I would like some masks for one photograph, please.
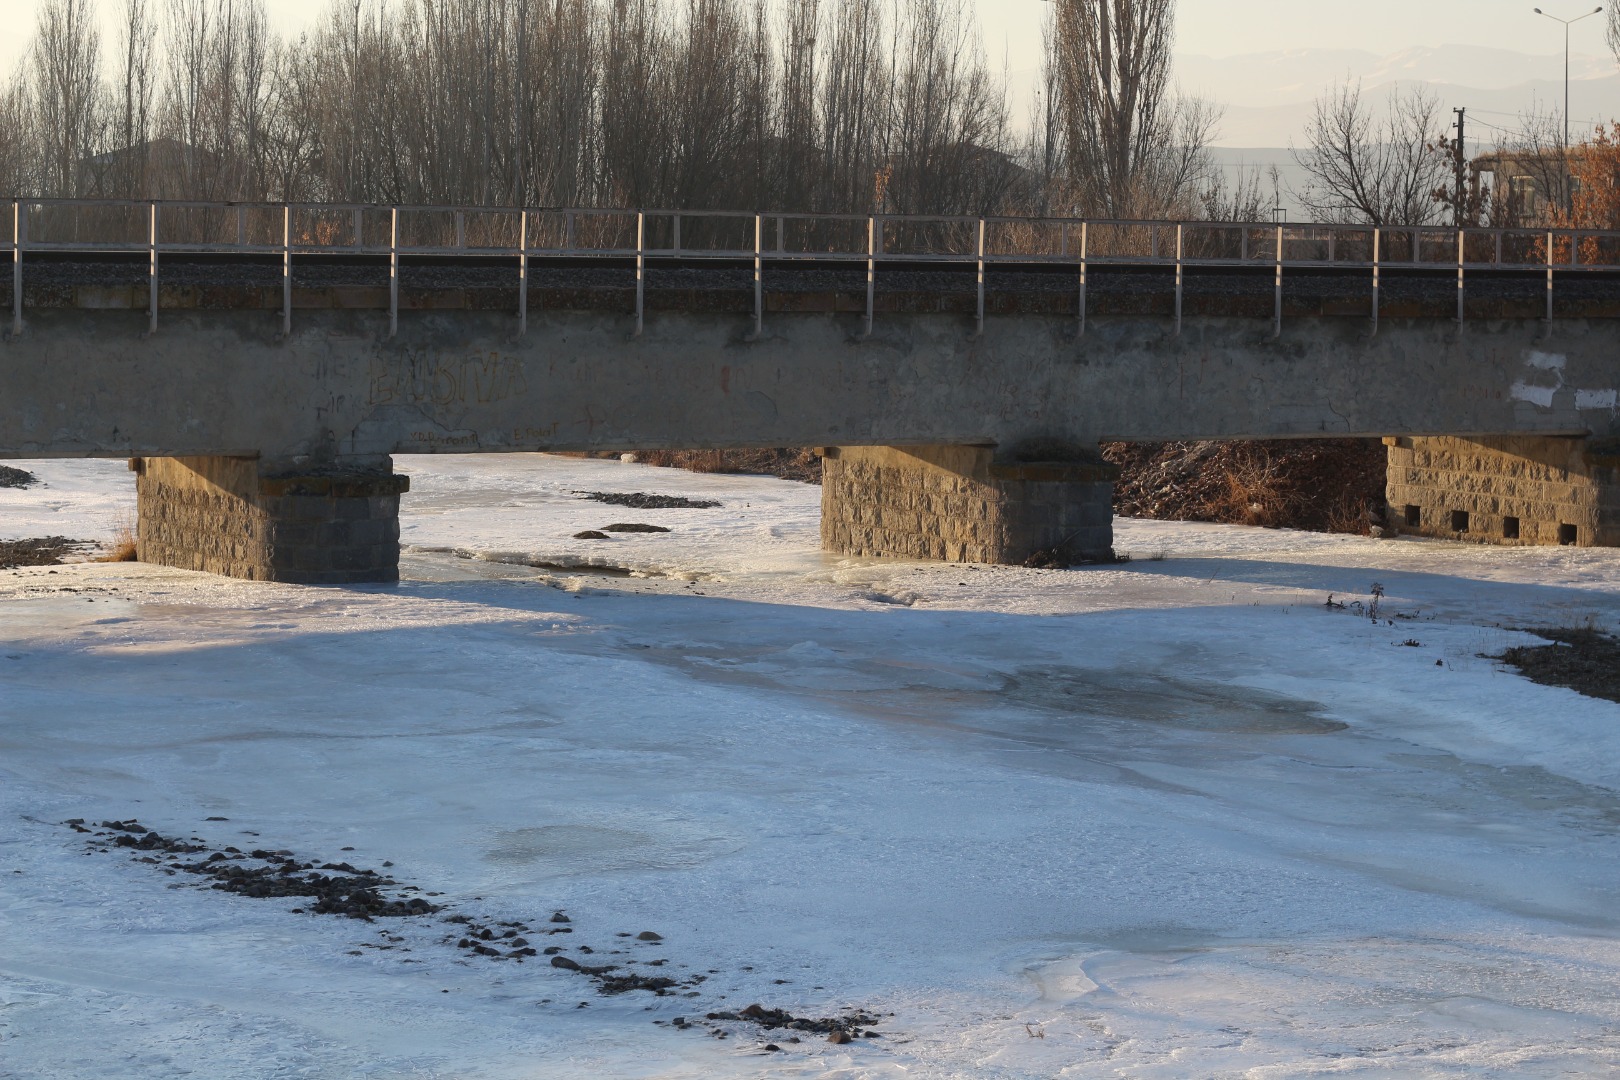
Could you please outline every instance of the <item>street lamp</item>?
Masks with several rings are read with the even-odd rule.
[[[1538,7],[1533,10],[1537,13],[1564,25],[1566,33],[1565,64],[1565,72],[1564,147],[1569,147],[1570,114],[1570,26],[1592,16],[1602,13],[1603,8],[1599,7],[1574,19],[1563,19],[1549,14]]]

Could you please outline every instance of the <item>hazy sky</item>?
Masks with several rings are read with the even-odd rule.
[[[1181,51],[1217,55],[1318,47],[1352,48],[1387,54],[1417,45],[1470,44],[1541,53],[1559,52],[1563,45],[1562,28],[1533,13],[1534,0],[1180,0],[1179,45]],[[1049,6],[1041,0],[976,0],[987,48],[998,67],[1004,59],[1012,70],[1031,68],[1037,63],[1041,21]],[[0,64],[8,71],[21,54],[38,0],[0,0],[7,15],[7,32],[0,35]],[[266,0],[272,19],[282,31],[293,31],[309,23],[326,5],[328,0]],[[1591,53],[1604,52],[1603,17],[1589,19],[1575,28],[1575,50]],[[1570,18],[1596,5],[1568,0],[1544,0],[1542,7]],[[117,0],[99,0],[105,13],[117,7]]]

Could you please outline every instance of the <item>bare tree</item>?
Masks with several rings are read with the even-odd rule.
[[[1062,74],[1059,70],[1055,44],[1056,27],[1054,18],[1049,13],[1042,27],[1042,59],[1039,82],[1028,120],[1028,132],[1022,151],[1023,164],[1032,174],[1032,189],[1025,197],[1025,204],[1037,214],[1068,213],[1074,202],[1062,173],[1066,154]]]
[[[885,70],[882,46],[882,16],[877,0],[840,0],[829,8],[820,84],[821,184],[820,210],[864,213],[873,210],[877,167],[876,152],[880,95],[885,92]]]
[[[987,213],[1046,192],[1026,179],[1011,155],[1004,84],[988,70],[967,0],[333,0],[311,32],[284,42],[269,31],[264,0],[120,0],[116,48],[102,73],[91,0],[45,0],[25,71],[0,94],[0,179],[14,192],[70,193],[94,179],[99,194],[151,197],[726,208]]]
[[[820,0],[786,0],[780,33],[782,40],[776,110],[777,136],[770,187],[777,205],[785,209],[804,211],[817,210],[815,186],[819,151],[817,144],[817,116],[818,36],[820,32]]]
[[[45,0],[38,12],[32,55],[35,81],[33,100],[37,111],[35,127],[45,168],[45,190],[50,194],[64,196],[78,195],[80,162],[98,149],[103,125],[103,94],[100,72],[100,37],[95,25],[94,0]]]
[[[1620,62],[1620,7],[1612,4],[1608,7],[1607,32],[1607,41],[1618,62]]]
[[[1219,111],[1206,103],[1173,96],[1170,78],[1175,25],[1175,0],[1058,0],[1051,48],[1059,80],[1067,169],[1075,200],[1083,213],[1117,216],[1159,216],[1184,212],[1209,172],[1206,148],[1219,119]]]
[[[117,176],[111,178],[106,193],[134,197],[148,194],[148,173],[150,165],[150,144],[153,123],[155,72],[154,47],[156,28],[150,13],[149,0],[125,0],[119,31],[116,80],[113,105],[115,129],[113,140],[119,159]]]
[[[675,75],[669,107],[674,156],[664,200],[677,207],[717,207],[728,195],[744,197],[731,203],[738,208],[759,209],[749,196],[758,196],[759,154],[747,154],[749,141],[763,142],[753,125],[766,118],[767,102],[761,98],[768,83],[766,43],[758,34],[764,27],[750,20],[738,0],[688,0],[684,29],[672,51],[670,69]],[[752,166],[752,183],[737,175],[746,162]]]
[[[607,21],[602,63],[602,96],[599,126],[601,145],[598,196],[618,205],[655,205],[667,186],[670,167],[668,149],[672,135],[666,104],[671,90],[670,51],[665,41],[668,31],[655,0],[616,0]]]
[[[960,0],[902,0],[895,24],[890,95],[880,138],[883,162],[893,172],[887,187],[889,209],[897,213],[954,214],[994,212],[1012,179],[1004,87],[987,72],[977,34]]]
[[[316,177],[320,114],[317,102],[320,82],[315,69],[316,61],[305,40],[290,47],[276,45],[271,60],[273,75],[270,81],[273,91],[267,102],[264,141],[265,198],[298,201],[315,199],[322,195]]]
[[[1437,97],[1423,87],[1395,88],[1381,114],[1364,98],[1360,81],[1348,80],[1317,100],[1305,133],[1305,147],[1292,149],[1292,156],[1308,177],[1304,190],[1293,193],[1316,219],[1334,222],[1361,222],[1378,225],[1417,225],[1435,221],[1442,209],[1432,194],[1445,185],[1451,164],[1432,149],[1444,138]]]
[[[0,87],[0,195],[22,196],[37,194],[40,187],[39,160],[35,135],[34,112],[29,83],[24,76],[24,70],[23,66]]]

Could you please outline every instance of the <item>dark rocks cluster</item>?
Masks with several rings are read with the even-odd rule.
[[[1537,628],[1527,631],[1553,643],[1541,646],[1521,646],[1510,648],[1499,656],[1489,657],[1517,668],[1520,674],[1538,683],[1571,689],[1586,696],[1620,702],[1620,639],[1589,626],[1585,627]]]
[[[578,491],[573,494],[602,503],[636,509],[708,509],[720,507],[719,501],[686,499],[682,497],[641,493],[618,493]]]
[[[0,540],[0,569],[11,569],[28,566],[60,565],[68,556],[81,553],[85,550],[94,546],[91,542],[56,536],[13,540]]]
[[[38,482],[37,477],[28,471],[9,466],[0,465],[0,488],[13,488],[20,489],[29,487]]]
[[[316,863],[287,850],[215,848],[199,837],[165,836],[134,819],[91,822],[73,817],[62,824],[89,838],[91,851],[127,851],[137,861],[169,875],[194,875],[201,886],[254,899],[291,898],[309,901],[290,910],[294,913],[342,916],[362,921],[435,915],[447,908],[426,898],[440,895],[345,861]],[[519,962],[546,955],[552,968],[589,978],[603,997],[643,990],[657,996],[699,997],[698,987],[716,972],[669,975],[647,969],[664,968],[670,961],[657,953],[664,939],[657,931],[619,932],[614,947],[603,946],[606,956],[586,943],[538,945],[541,938],[575,934],[570,916],[559,909],[539,926],[520,920],[496,920],[453,911],[438,916],[451,930],[440,942],[472,957]],[[749,1024],[763,1031],[783,1031],[782,1042],[799,1043],[801,1034],[825,1036],[832,1043],[847,1043],[859,1038],[877,1038],[877,1018],[859,1011],[828,1018],[809,1018],[755,1004],[736,1012],[710,1011],[700,1019],[676,1018],[667,1022],[679,1031],[701,1026],[718,1039],[732,1034],[728,1024]],[[364,948],[398,949],[405,938],[383,931],[387,944],[364,943]],[[762,1048],[769,1053],[783,1050],[774,1042]]]
[[[861,1037],[874,1038],[880,1037],[877,1032],[870,1030],[880,1023],[879,1018],[857,1011],[836,1017],[822,1018],[799,1017],[780,1009],[767,1009],[756,1003],[736,1012],[723,1011],[707,1013],[706,1019],[712,1021],[748,1021],[765,1030],[781,1029],[828,1036],[828,1042],[845,1043]]]
[[[71,819],[65,823],[77,831],[107,838],[107,846],[148,853],[141,861],[161,866],[167,874],[186,873],[210,879],[210,888],[254,898],[308,898],[314,902],[293,911],[319,915],[340,915],[368,921],[378,918],[397,918],[434,913],[441,908],[421,896],[408,898],[388,893],[420,892],[416,886],[400,886],[398,882],[371,869],[359,869],[346,862],[316,864],[298,859],[292,851],[255,849],[247,852],[233,846],[211,851],[199,838],[166,837],[134,820],[100,822],[101,831],[86,827],[82,819]],[[203,858],[188,861],[175,856],[209,853]],[[167,860],[153,855],[171,856]]]
[[[587,530],[573,535],[575,539],[605,540],[610,538],[608,533],[634,533],[649,534],[668,533],[673,531],[666,527],[637,523],[618,523],[605,526],[600,530]]]
[[[726,1039],[732,1032],[728,1024],[745,1022],[764,1032],[783,1032],[778,1037],[783,1043],[796,1044],[802,1041],[801,1034],[823,1036],[826,1042],[839,1045],[852,1043],[859,1039],[877,1039],[883,1037],[874,1029],[880,1022],[879,1018],[857,1010],[838,1016],[818,1018],[800,1017],[781,1009],[769,1009],[757,1003],[736,1011],[716,1011],[705,1014],[701,1019],[693,1020],[683,1016],[673,1018],[669,1023],[679,1031],[702,1026],[715,1038]],[[776,1042],[768,1042],[761,1048],[768,1053],[782,1052],[784,1048]]]

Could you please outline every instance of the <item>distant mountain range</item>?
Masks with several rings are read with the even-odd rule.
[[[1533,54],[1470,46],[1447,45],[1411,49],[1385,56],[1358,50],[1310,49],[1220,57],[1186,54],[1178,55],[1176,77],[1185,91],[1207,97],[1227,107],[1217,145],[1228,147],[1276,147],[1299,141],[1317,95],[1348,77],[1361,79],[1368,96],[1381,103],[1398,84],[1423,83],[1437,95],[1448,117],[1453,107],[1468,107],[1473,125],[1469,141],[1492,142],[1494,129],[1512,128],[1522,113],[1561,111],[1563,98],[1563,54]],[[1577,130],[1596,120],[1620,119],[1620,68],[1612,56],[1576,54],[1571,61],[1571,116]]]

